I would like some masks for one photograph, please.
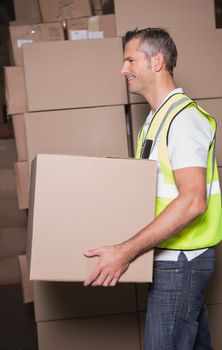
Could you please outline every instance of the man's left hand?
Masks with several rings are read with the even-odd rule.
[[[85,286],[89,285],[96,286],[115,286],[121,276],[127,269],[129,265],[129,258],[127,253],[121,245],[114,245],[110,246],[107,246],[96,249],[91,249],[84,252],[84,255],[89,258],[97,256],[100,258],[96,266],[90,274],[86,279],[84,283]]]

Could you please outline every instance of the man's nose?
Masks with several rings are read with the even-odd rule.
[[[121,75],[124,76],[126,75],[128,71],[127,67],[126,62],[124,62],[120,72]]]

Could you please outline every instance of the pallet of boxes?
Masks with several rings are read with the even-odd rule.
[[[156,162],[146,160],[140,161],[131,158],[126,110],[128,99],[126,83],[120,74],[123,58],[122,38],[116,36],[115,14],[92,16],[90,1],[74,1],[68,6],[61,6],[62,2],[39,0],[42,23],[19,25],[15,23],[10,24],[12,66],[5,68],[6,93],[8,114],[12,117],[17,154],[15,165],[18,204],[20,209],[28,211],[28,223],[26,251],[32,284],[39,350],[76,348],[83,349],[141,349],[140,323],[138,313],[144,301],[142,283],[152,281],[152,251],[139,258],[124,275],[116,288],[96,288],[83,286],[84,279],[96,263],[96,259],[88,259],[82,254],[86,248],[122,241],[135,233],[153,219],[155,214]],[[23,290],[30,290],[27,279]]]

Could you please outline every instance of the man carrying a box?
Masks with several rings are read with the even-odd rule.
[[[128,240],[119,244],[85,251],[87,257],[99,256],[98,264],[85,281],[85,285],[102,286],[114,286],[132,261],[145,252],[155,247],[153,282],[149,290],[144,346],[146,350],[173,350],[211,349],[206,306],[203,304],[204,292],[213,271],[215,256],[214,246],[222,240],[221,207],[221,198],[215,154],[215,143],[216,123],[212,117],[183,93],[182,88],[176,88],[173,78],[173,70],[176,65],[177,51],[174,41],[166,31],[160,28],[149,28],[127,32],[125,37],[124,62],[121,74],[126,77],[130,92],[143,95],[151,107],[151,111],[139,135],[136,157],[157,160],[158,166],[156,209],[156,219]]]

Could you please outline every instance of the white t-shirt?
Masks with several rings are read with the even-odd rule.
[[[169,154],[173,170],[189,167],[202,167],[206,168],[207,166],[208,149],[213,139],[214,135],[213,129],[207,119],[202,117],[196,108],[190,108],[182,110],[172,122],[169,130],[168,145]],[[180,251],[175,250],[155,249],[155,260],[172,260],[177,261]],[[159,140],[158,138],[151,152],[149,159],[153,160],[157,160],[158,164],[157,179],[157,185],[161,186],[163,182],[163,178],[157,154]],[[189,261],[191,260],[205,251],[207,249],[198,249],[200,250],[184,251],[184,253]],[[152,110],[147,118],[145,125],[147,130],[152,119],[153,115]],[[172,95],[176,93],[183,93],[182,89],[179,88],[174,90],[167,96],[163,102]]]

